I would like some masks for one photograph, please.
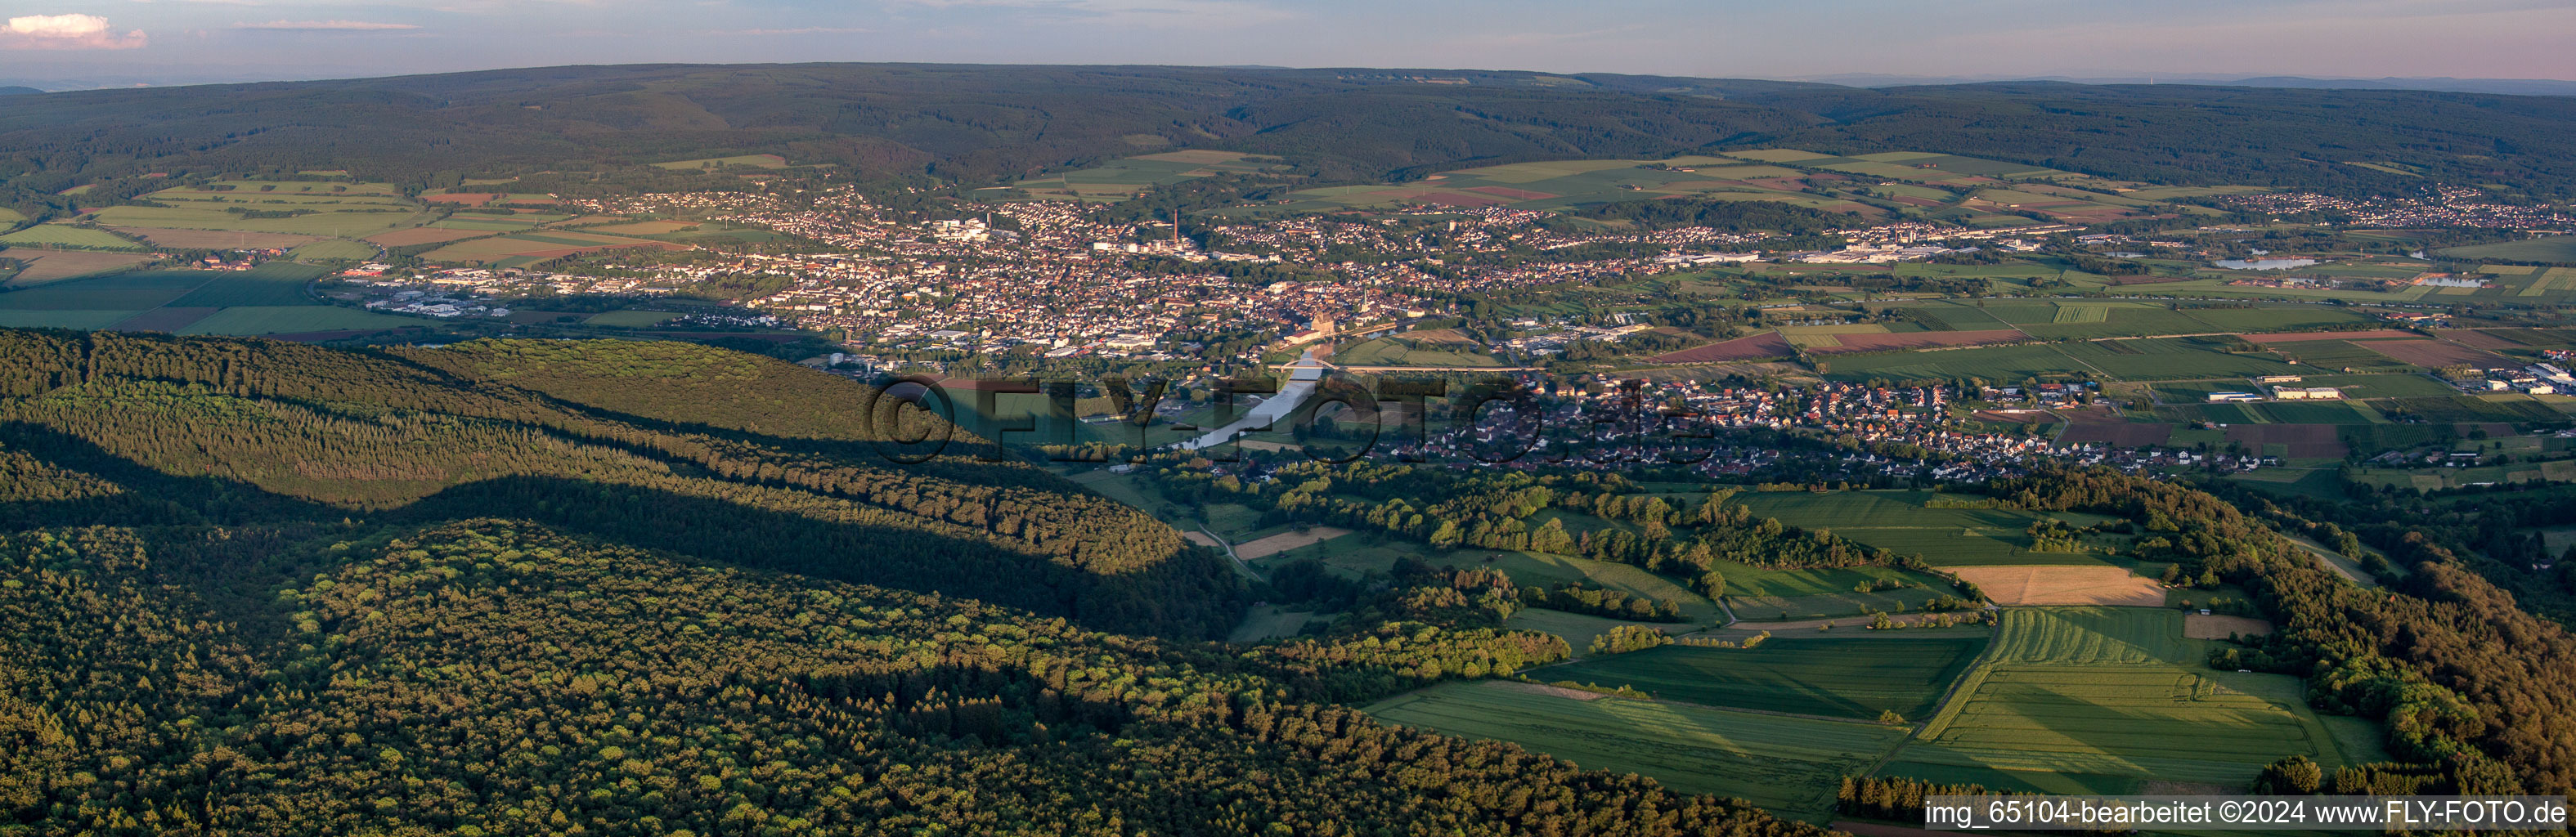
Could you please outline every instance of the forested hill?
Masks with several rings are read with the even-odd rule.
[[[466,173],[558,171],[744,153],[781,153],[795,163],[834,163],[871,178],[924,173],[977,183],[1086,160],[1187,146],[1284,154],[1326,177],[1402,176],[1454,165],[1534,159],[1663,155],[1705,149],[1792,143],[1830,152],[1916,150],[1974,154],[2160,183],[2230,182],[2305,188],[2401,188],[2423,181],[2345,163],[2395,160],[2447,181],[2509,180],[2538,193],[2576,192],[2576,98],[2402,91],[2021,83],[1862,89],[1813,84],[1631,76],[1428,70],[806,64],[570,67],[353,80],[70,92],[16,97],[0,116],[0,171],[24,197],[159,171],[258,167],[352,169],[358,176],[419,185]]]
[[[1824,829],[1520,750],[1380,724],[1348,704],[1450,678],[1508,674],[1570,653],[1557,636],[1397,619],[1252,647],[1195,640],[1231,623],[1245,593],[1219,559],[1144,516],[1031,469],[960,460],[898,471],[852,457],[870,440],[840,424],[763,413],[865,406],[852,383],[750,356],[676,343],[485,343],[395,352],[335,351],[269,341],[0,330],[0,644],[0,835],[708,835],[1551,834],[1825,837]]]
[[[1169,526],[1034,468],[950,455],[909,467],[891,463],[869,440],[862,416],[897,417],[860,384],[754,356],[680,343],[480,343],[400,354],[334,350],[260,340],[0,330],[0,528],[72,525],[271,525],[348,520],[411,525],[503,513],[606,539],[748,566],[975,599],[1071,618],[1098,629],[1193,638],[1221,633],[1237,618],[1246,592],[1220,557],[1185,542]]]

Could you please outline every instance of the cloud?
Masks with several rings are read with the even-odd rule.
[[[0,49],[25,50],[136,49],[146,45],[148,39],[142,30],[134,30],[121,35],[116,35],[107,19],[86,14],[20,16],[9,18],[5,26],[0,26]]]
[[[294,21],[278,20],[258,23],[244,22],[234,24],[233,29],[281,31],[387,31],[420,29],[417,25],[410,24],[339,20]]]

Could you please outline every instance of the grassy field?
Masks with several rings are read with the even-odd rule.
[[[89,250],[139,252],[147,249],[144,245],[103,230],[63,224],[41,224],[0,236],[0,246],[56,247]]]
[[[1426,366],[1449,367],[1486,367],[1503,365],[1500,360],[1483,353],[1430,343],[1399,338],[1378,338],[1337,350],[1332,358],[1333,363],[1348,366]]]
[[[325,268],[273,261],[262,264],[250,271],[232,272],[195,273],[203,282],[189,293],[166,304],[177,307],[281,306],[304,306],[314,301],[304,292],[306,284],[328,272]]]
[[[297,305],[293,306],[238,306],[225,308],[180,330],[181,334],[266,335],[351,330],[378,330],[426,325],[423,320],[368,312],[343,307],[322,305]]]
[[[1467,737],[1505,740],[1591,768],[1640,773],[1681,791],[1741,797],[1786,815],[1817,819],[1829,814],[1839,777],[1865,768],[1902,740],[1902,727],[1796,718],[1663,703],[1616,699],[1583,700],[1520,688],[1515,684],[1488,681],[1451,683],[1393,698],[1366,708],[1383,721]]]
[[[1882,773],[2057,793],[2133,793],[2149,779],[2239,788],[2269,762],[2291,754],[2308,755],[2330,769],[2378,754],[2350,751],[2351,735],[2340,736],[2303,704],[2303,685],[2290,676],[2209,671],[2200,662],[2210,641],[2183,639],[2179,611],[2141,608],[2019,608],[2007,610],[1991,659],[1967,674],[1957,694],[1884,769]]]
[[[1874,611],[1913,611],[1935,596],[1950,592],[1947,581],[1928,575],[1885,567],[1769,569],[1721,560],[1710,567],[1726,577],[1726,594],[1729,606],[1737,618],[1750,621],[1769,621],[1848,616]],[[1890,579],[1906,586],[1898,589],[1859,592],[1856,587]]]
[[[151,260],[147,254],[91,251],[38,249],[26,247],[0,247],[0,256],[25,262],[26,266],[0,284],[0,289],[23,288],[124,269]]]
[[[379,329],[422,325],[420,320],[314,303],[304,292],[307,282],[327,272],[324,268],[274,260],[249,271],[160,270],[129,273],[59,282],[0,295],[0,312],[10,312],[5,324],[70,328],[101,328],[121,324],[131,330],[173,331],[177,333],[248,335]],[[105,320],[112,312],[125,315]]]
[[[2100,558],[2080,553],[2033,552],[2025,529],[2044,515],[2024,511],[1992,509],[1930,508],[1926,503],[1934,498],[1975,499],[1920,491],[1843,491],[1839,492],[1757,492],[1738,495],[1735,501],[1746,505],[1755,518],[1777,518],[1785,524],[1820,529],[1901,554],[1920,554],[1933,565],[2028,564],[2073,564],[2102,563]],[[2099,518],[2073,514],[2052,514],[2081,526]],[[1731,589],[1736,576],[1729,574]]]
[[[158,307],[205,284],[211,274],[195,271],[144,271],[80,279],[66,280],[0,294],[0,310],[40,311],[49,310],[143,310]]]
[[[106,329],[140,312],[121,310],[19,310],[0,309],[0,327],[31,328],[58,328],[80,330]]]
[[[2465,259],[2495,259],[2517,261],[2576,262],[2576,236],[2549,236],[2502,243],[2450,248],[2441,251],[2442,256]]]
[[[1569,679],[1606,686],[1627,685],[1663,699],[1720,707],[1873,720],[1888,710],[1918,721],[1932,714],[1947,688],[1983,651],[1988,641],[1981,637],[1935,638],[1780,638],[1769,639],[1751,650],[1671,645],[1551,667],[1535,677],[1545,680]]]

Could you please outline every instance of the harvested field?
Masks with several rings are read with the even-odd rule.
[[[1236,556],[1244,560],[1256,560],[1278,553],[1350,534],[1350,530],[1326,526],[1315,526],[1304,532],[1287,532],[1236,545]]]
[[[1649,361],[1659,363],[1699,363],[1785,357],[1793,355],[1795,351],[1788,341],[1776,333],[1766,333],[1692,348],[1650,357]]]
[[[2189,638],[2198,639],[2224,640],[2234,636],[2257,636],[2273,633],[2274,627],[2269,621],[2247,617],[2214,614],[2206,615],[2191,613],[2184,616],[2184,635]]]
[[[2054,566],[2016,565],[1956,567],[1949,571],[1978,586],[1995,604],[2009,606],[2052,605],[2095,605],[2161,607],[2165,601],[2164,591],[2154,580],[2134,575],[2122,568],[2105,566]]]
[[[2388,340],[2419,340],[2426,339],[2425,335],[2416,332],[2400,330],[2372,330],[2364,331],[2304,332],[2242,335],[2247,341],[2259,344],[2321,340],[2360,340],[2365,341]]]
[[[29,262],[27,266],[5,284],[11,287],[21,287],[83,276],[122,268],[149,261],[151,257],[143,254],[57,250],[44,250],[19,247],[0,249],[0,255]]]
[[[490,234],[490,231],[467,230],[422,227],[396,230],[367,237],[366,241],[389,247],[400,247],[444,242]]]
[[[2444,331],[2441,335],[2441,339],[2477,349],[2491,350],[2524,348],[2523,344],[2479,330],[2468,329]]]
[[[2080,423],[2069,426],[2056,440],[2062,444],[2096,443],[2124,447],[2162,446],[2169,443],[2174,425],[2160,423]]]
[[[453,203],[477,206],[505,197],[506,193],[451,193],[449,194],[426,195],[421,198],[424,202],[439,203]]]
[[[2497,354],[2450,342],[2429,340],[2409,341],[2376,341],[2358,344],[2375,352],[2403,362],[2435,370],[2455,363],[2482,369],[2507,369],[2521,367],[2521,363]]]
[[[1206,533],[1197,531],[1187,531],[1182,533],[1184,538],[1195,544],[1212,549],[1222,550],[1224,546],[1221,542]]]
[[[143,238],[158,246],[181,248],[227,249],[236,248],[289,248],[322,240],[322,236],[279,233],[133,227],[110,227],[117,232]]]
[[[2295,458],[2333,458],[2342,456],[2350,449],[2339,437],[2337,426],[2322,424],[2231,424],[2225,430],[2228,440],[2244,443],[2259,453]],[[2284,450],[2276,454],[2266,451],[2267,445],[2284,445]]]
[[[1840,345],[1832,348],[1834,352],[1878,351],[1946,347],[1975,346],[2028,340],[2030,336],[2017,329],[1876,334],[1847,334],[1839,336]],[[1827,353],[1826,347],[1817,347],[1817,353]]]

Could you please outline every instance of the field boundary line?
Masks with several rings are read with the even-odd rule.
[[[1963,709],[1965,702],[1973,698],[1974,689],[1981,685],[1994,667],[2001,647],[2005,644],[2000,618],[1993,627],[1990,642],[1979,657],[1944,694],[1933,716],[1914,728],[1897,749],[1924,738],[1927,733],[1936,735],[1947,727]],[[1871,767],[1870,776],[1885,764],[1886,758]]]

